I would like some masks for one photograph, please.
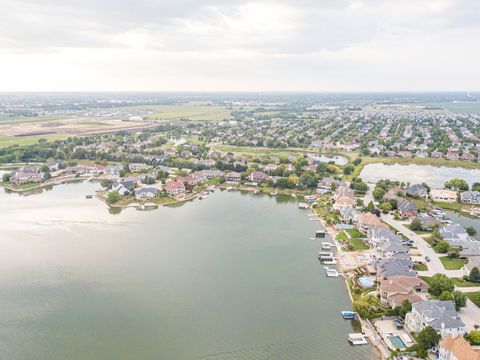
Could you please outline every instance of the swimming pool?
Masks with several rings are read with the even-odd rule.
[[[364,277],[360,277],[358,280],[358,282],[361,286],[365,288],[372,287],[373,287],[374,283],[374,281],[370,278]]]
[[[406,349],[406,346],[402,340],[398,335],[392,335],[394,336],[389,336],[388,338],[392,345],[395,349],[402,350]]]

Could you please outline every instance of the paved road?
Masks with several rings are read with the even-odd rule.
[[[364,198],[363,203],[364,201],[364,206],[367,206],[370,202],[371,201],[375,203],[373,196],[373,191],[375,187],[375,184],[368,183],[367,186],[368,184],[369,189],[365,195]]]
[[[466,307],[461,309],[458,313],[460,317],[465,324],[467,328],[467,332],[468,331],[474,330],[474,325],[480,325],[480,308],[477,307],[471,300],[467,299],[467,305]]]
[[[416,246],[424,259],[426,255],[430,258],[430,262],[427,263],[428,267],[428,271],[419,272],[419,275],[424,276],[431,276],[438,273],[442,273],[450,277],[461,277],[466,274],[464,270],[446,270],[440,260],[438,255],[428,244],[423,238],[408,228],[401,222],[394,219],[393,216],[389,215],[382,214],[381,216],[382,220],[391,226],[395,228],[410,239],[414,241],[414,246]]]

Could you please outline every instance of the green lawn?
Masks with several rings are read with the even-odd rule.
[[[348,237],[343,231],[341,232],[336,236],[336,240],[340,241],[344,241],[348,240]]]
[[[414,263],[414,269],[418,271],[428,271],[428,266],[425,264],[416,263],[415,265]]]
[[[464,281],[463,279],[457,277],[453,277],[450,279],[452,279],[456,287],[480,287],[480,283],[476,283],[468,281]],[[422,279],[429,284],[431,284],[431,281],[432,277],[426,276],[421,276],[421,280]]]
[[[349,242],[353,247],[353,249],[354,251],[365,250],[369,249],[368,245],[364,243],[361,239],[357,238],[351,238]]]
[[[458,259],[454,259],[450,258],[447,256],[441,256],[440,259],[443,265],[446,270],[460,270],[466,263],[466,261],[464,260]]]
[[[20,146],[36,144],[38,140],[42,138],[47,139],[47,141],[63,140],[71,136],[70,135],[54,134],[50,134],[48,135],[32,136],[18,137],[10,136],[6,136],[0,135],[0,148],[3,148],[16,145]]]
[[[354,228],[352,229],[346,229],[346,230],[351,237],[354,238],[362,238],[366,237],[366,235],[362,233],[358,230]]]
[[[465,295],[478,307],[480,307],[480,292],[466,292]]]

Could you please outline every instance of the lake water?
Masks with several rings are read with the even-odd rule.
[[[412,184],[426,182],[430,187],[443,188],[445,182],[453,178],[460,178],[466,180],[470,185],[474,182],[480,182],[480,169],[468,169],[457,167],[437,167],[429,165],[422,165],[412,164],[406,165],[396,164],[388,165],[381,163],[376,163],[372,164],[367,164],[361,171],[360,176],[364,181],[371,182],[376,182],[382,179],[386,179],[404,182],[409,182]]]
[[[348,163],[348,159],[342,156],[338,156],[320,155],[314,155],[315,158],[320,162],[324,163],[328,163],[333,161],[336,165],[343,166],[347,164]]]
[[[275,198],[230,192],[216,193],[205,200],[192,202],[176,208],[163,208],[150,212],[127,210],[113,216],[102,202],[84,199],[99,185],[87,182],[59,186],[34,196],[0,193],[0,358],[38,360],[133,359],[200,359],[204,360],[235,359],[372,359],[374,355],[371,347],[352,347],[347,342],[347,334],[352,331],[352,324],[341,318],[340,311],[351,307],[344,283],[339,279],[327,279],[315,256],[321,243],[309,240],[319,225],[308,220],[306,213],[286,198]]]

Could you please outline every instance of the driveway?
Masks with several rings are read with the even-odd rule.
[[[421,236],[412,231],[401,222],[394,219],[392,215],[388,214],[381,214],[381,218],[384,222],[393,227],[410,239],[414,241],[414,246],[417,247],[424,260],[426,255],[430,258],[430,262],[427,263],[428,271],[423,271],[419,272],[419,276],[433,276],[434,274],[441,273],[446,275],[449,277],[461,277],[465,275],[465,271],[463,269],[459,270],[446,270],[441,262],[439,258],[439,254],[436,253]]]

